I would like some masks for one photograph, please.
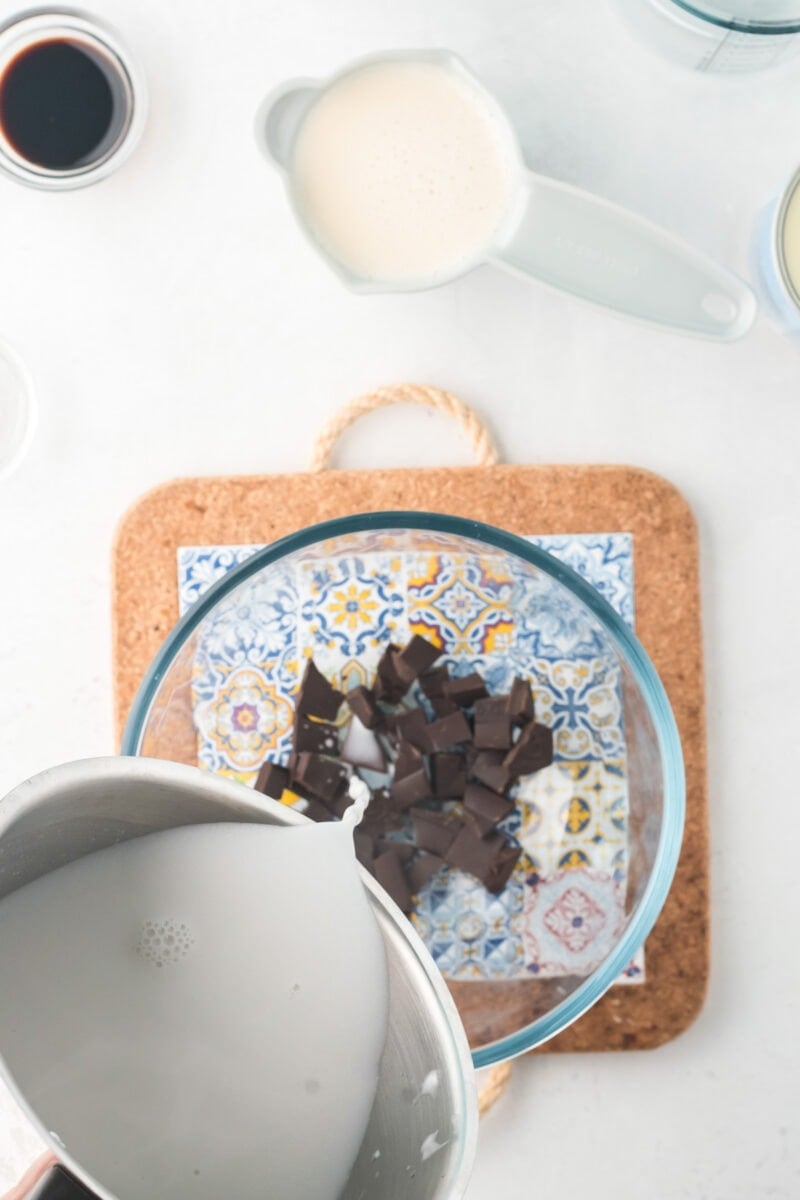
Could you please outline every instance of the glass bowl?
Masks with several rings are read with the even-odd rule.
[[[311,527],[257,551],[206,589],[166,639],[136,695],[124,735],[122,752],[185,762],[252,784],[263,760],[286,762],[291,747],[294,698],[307,656],[342,690],[372,682],[377,661],[388,642],[403,643],[415,632],[441,643],[452,674],[481,671],[492,694],[505,692],[516,675],[532,682],[537,720],[554,728],[553,765],[518,781],[515,810],[501,828],[524,849],[505,891],[492,896],[472,877],[447,867],[417,895],[412,919],[451,988],[466,1028],[476,1066],[486,1066],[530,1049],[563,1030],[597,1001],[631,963],[660,912],[674,875],[682,834],[685,796],[682,756],[676,725],[659,677],[626,622],[590,583],[550,554],[524,539],[480,523],[442,515],[394,512],[353,516]]]

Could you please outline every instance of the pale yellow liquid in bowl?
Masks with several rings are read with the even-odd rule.
[[[790,198],[783,224],[782,236],[785,266],[786,272],[797,296],[800,297],[800,186],[798,186]]]
[[[490,245],[509,210],[518,163],[511,133],[477,87],[443,64],[421,61],[388,61],[359,67],[323,90],[299,130],[291,165],[293,191],[301,213],[324,250],[357,277],[368,280],[395,282],[435,282],[473,264]]]

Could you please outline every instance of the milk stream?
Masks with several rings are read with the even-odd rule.
[[[351,833],[366,803],[356,788],[354,809],[342,824],[290,827],[222,823],[151,834],[92,854],[36,880],[0,901],[0,959],[4,971],[0,1003],[0,1050],[20,1090],[47,1130],[53,1130],[73,1157],[121,1200],[219,1200],[223,1195],[248,1200],[338,1200],[363,1139],[374,1097],[387,1022],[387,972],[382,938],[356,870]]]
[[[472,264],[488,248],[509,210],[518,165],[511,135],[477,88],[450,67],[431,61],[389,61],[357,67],[325,89],[314,103],[299,131],[291,164],[294,197],[312,232],[330,255],[360,278],[392,282],[434,282]]]

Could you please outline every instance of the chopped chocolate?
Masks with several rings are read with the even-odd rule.
[[[292,775],[292,784],[298,784],[330,807],[343,795],[347,794],[350,776],[349,768],[340,762],[307,752],[303,752],[295,757]]]
[[[388,832],[402,829],[405,820],[392,803],[388,788],[379,788],[374,791],[359,828],[364,831],[379,836]]]
[[[512,728],[511,719],[506,710],[507,696],[492,696],[475,701],[474,713],[474,745],[478,750],[509,749],[512,743]]]
[[[382,854],[374,860],[374,872],[376,879],[403,912],[407,914],[411,912],[413,907],[412,894],[408,884],[402,862],[397,852],[393,849]]]
[[[412,894],[418,894],[445,865],[444,859],[439,856],[423,850],[417,854],[410,866],[406,866],[406,877]]]
[[[274,799],[280,799],[283,793],[289,786],[289,773],[288,769],[272,762],[264,762],[261,767],[255,785],[256,790]]]
[[[301,714],[313,716],[322,719],[332,721],[336,719],[343,697],[342,693],[334,688],[317,668],[312,659],[308,659],[296,703],[296,711]]]
[[[450,678],[447,666],[441,666],[427,671],[420,676],[419,683],[421,689],[425,696],[432,700],[436,697],[441,697],[444,693],[445,687]]]
[[[469,772],[477,780],[496,792],[503,792],[509,783],[509,774],[504,764],[505,755],[503,751],[487,750],[482,750],[473,757],[469,765]]]
[[[443,856],[447,863],[474,876],[491,892],[498,893],[503,890],[522,852],[521,847],[512,845],[500,833],[493,833],[481,838],[465,824]]]
[[[466,787],[463,800],[465,811],[471,813],[477,822],[482,836],[492,830],[515,809],[515,802],[475,782],[470,782]]]
[[[414,635],[409,642],[400,653],[399,657],[403,664],[402,670],[410,672],[414,680],[432,667],[433,663],[440,657],[444,651],[420,635]]]
[[[474,672],[465,676],[454,678],[448,681],[443,690],[445,695],[462,707],[470,707],[475,701],[488,695],[484,679],[479,673]]]
[[[534,701],[530,683],[520,677],[516,677],[512,684],[508,698],[507,711],[514,725],[525,725],[534,719]]]
[[[414,679],[414,675],[407,667],[401,658],[399,648],[393,643],[389,643],[382,655],[377,666],[377,676],[374,689],[375,696],[379,699],[391,704],[400,703]]]
[[[457,744],[470,741],[472,737],[472,732],[465,716],[460,710],[450,715],[439,718],[434,722],[428,725],[428,735],[431,748],[435,751],[445,750]]]
[[[331,821],[335,819],[333,813],[320,801],[312,797],[308,797],[305,801],[304,815],[313,821],[318,823]]]
[[[463,796],[467,783],[467,772],[465,760],[462,755],[453,753],[442,753],[431,756],[431,764],[433,791],[434,797],[438,799],[459,799]]]
[[[422,709],[417,707],[405,711],[396,715],[394,725],[398,737],[422,751],[428,751],[430,748],[425,715]]]
[[[411,813],[415,842],[419,848],[443,856],[463,826],[463,822],[459,814],[455,812],[444,813],[422,808],[412,808]]]
[[[360,686],[354,688],[347,692],[345,700],[354,716],[358,718],[367,729],[373,730],[381,727],[383,723],[383,714],[378,705],[373,691],[366,687]]]
[[[337,726],[324,721],[315,721],[298,713],[295,720],[294,737],[294,753],[309,752],[335,756],[339,751],[339,742]]]
[[[415,846],[411,843],[392,840],[386,837],[377,837],[375,844],[377,854],[381,854],[391,850],[397,853],[404,865],[408,864],[417,852]]]
[[[401,741],[398,746],[397,755],[394,766],[394,780],[396,781],[417,773],[420,769],[424,769],[424,760],[419,750],[409,742]]]
[[[549,727],[533,722],[524,728],[519,739],[504,759],[504,765],[513,779],[534,772],[550,765],[553,760],[553,731]]]
[[[486,881],[485,885],[490,892],[497,894],[503,891],[517,864],[522,854],[522,847],[511,842],[506,841],[504,845],[498,850],[490,876]]]
[[[452,700],[445,695],[433,696],[430,701],[436,717],[443,717],[451,715],[460,711],[458,705]]]
[[[395,774],[390,786],[390,794],[392,802],[396,808],[403,810],[431,797],[431,787],[422,757],[410,744],[401,741],[395,766]],[[398,777],[398,764],[401,764],[401,772]],[[417,756],[416,764],[413,755]]]
[[[327,804],[334,816],[341,820],[344,816],[345,812],[350,808],[353,802],[347,790],[338,793],[334,799],[324,802]]]
[[[359,862],[369,870],[372,870],[373,862],[376,855],[376,849],[375,842],[372,836],[368,833],[357,827],[354,833],[354,844],[356,857]]]

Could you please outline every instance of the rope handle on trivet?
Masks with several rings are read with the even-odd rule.
[[[499,460],[498,451],[486,426],[476,412],[456,396],[435,386],[408,383],[379,388],[346,404],[327,421],[314,441],[309,468],[313,472],[319,472],[328,467],[333,448],[344,431],[361,417],[379,408],[401,403],[420,405],[447,414],[460,424],[472,444],[478,464],[486,466],[495,465]]]

